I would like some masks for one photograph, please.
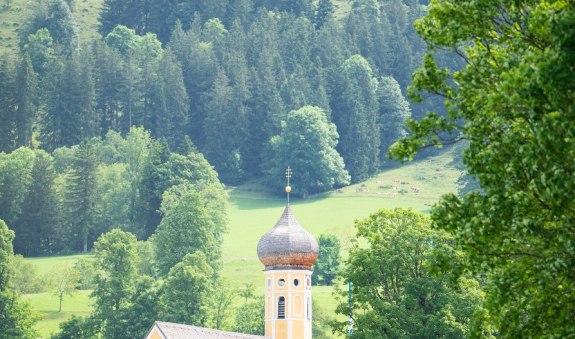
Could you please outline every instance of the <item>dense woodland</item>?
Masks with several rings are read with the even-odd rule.
[[[223,183],[233,185],[264,177],[275,191],[288,164],[298,169],[294,173],[294,193],[303,197],[367,179],[385,165],[388,146],[404,134],[403,120],[413,115],[404,95],[411,73],[419,63],[425,48],[412,27],[413,21],[425,13],[425,6],[417,2],[387,1],[356,1],[347,16],[335,19],[332,1],[221,1],[180,1],[169,5],[163,1],[105,1],[100,18],[101,40],[80,41],[72,15],[74,1],[46,0],[33,3],[34,8],[20,31],[20,57],[0,59],[0,150],[1,216],[16,233],[15,252],[30,256],[90,248],[99,235],[117,226],[135,233],[139,239],[148,239],[160,222],[159,206],[164,191],[180,179],[168,178],[162,166],[170,167],[174,158],[205,157]],[[296,111],[306,106],[323,122],[294,122]],[[310,139],[310,145],[298,142]]]

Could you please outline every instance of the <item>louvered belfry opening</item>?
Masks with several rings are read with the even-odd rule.
[[[285,299],[283,296],[278,298],[278,319],[285,319]]]

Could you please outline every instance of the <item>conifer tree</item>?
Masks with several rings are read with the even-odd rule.
[[[215,166],[223,182],[236,184],[240,182],[243,176],[242,169],[240,147],[244,143],[246,122],[246,111],[240,97],[233,87],[230,86],[227,76],[220,70],[217,75],[212,89],[210,93],[210,98],[207,104],[207,115],[204,124],[204,132],[206,136],[204,148],[207,160]],[[225,138],[220,137],[226,134]]]
[[[343,63],[340,69],[340,76],[336,83],[331,102],[332,106],[332,116],[340,135],[340,142],[338,146],[338,150],[343,158],[350,174],[352,182],[358,182],[366,179],[377,171],[379,164],[378,160],[380,143],[380,137],[377,112],[378,108],[377,90],[378,83],[367,60],[358,55],[354,55]]]
[[[51,254],[55,250],[54,246],[56,242],[55,238],[57,235],[56,229],[57,223],[57,197],[54,184],[56,176],[53,165],[53,160],[51,155],[41,150],[36,150],[34,161],[30,176],[30,185],[22,203],[22,210],[25,211],[14,225],[17,233],[14,243],[14,248],[16,252],[27,256],[33,256],[43,254]]]
[[[37,82],[36,75],[32,66],[31,59],[27,53],[22,58],[16,74],[15,90],[17,94],[15,99],[16,103],[15,117],[17,138],[16,141],[16,146],[32,146],[33,130],[33,126],[36,122],[37,106]]]
[[[15,98],[14,89],[14,72],[11,65],[6,57],[0,57],[0,121],[3,121],[0,125],[0,151],[8,152],[14,149],[15,141],[14,96]]]
[[[314,18],[314,22],[316,29],[320,29],[325,23],[331,19],[335,11],[335,8],[331,0],[319,0],[315,14]]]
[[[85,253],[88,249],[88,243],[90,231],[94,223],[95,209],[95,204],[96,172],[98,161],[93,140],[85,139],[78,146],[75,150],[71,169],[66,180],[64,198],[64,223],[73,238],[69,240],[77,243],[72,248],[82,249]]]

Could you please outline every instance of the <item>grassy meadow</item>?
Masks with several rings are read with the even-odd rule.
[[[33,8],[35,1],[23,0],[0,0],[0,54],[13,54],[17,53],[19,43],[18,38],[18,33],[22,26],[25,18],[29,16]],[[97,32],[99,14],[104,0],[74,0],[74,9],[73,14],[78,26],[78,31],[81,41],[85,42],[90,41],[99,34]]]
[[[307,199],[292,199],[291,203],[292,209],[301,225],[317,237],[323,233],[333,233],[341,240],[345,255],[350,241],[354,236],[354,220],[361,219],[381,208],[411,208],[426,213],[442,194],[457,191],[456,181],[462,173],[453,164],[457,149],[451,148],[443,151],[437,156],[394,167],[383,172],[365,182]],[[257,257],[256,249],[259,238],[273,227],[281,215],[285,206],[286,198],[279,196],[271,196],[262,192],[262,188],[254,183],[229,189],[229,226],[223,244],[223,255],[224,265],[222,274],[234,287],[241,288],[250,282],[254,285],[258,294],[263,294],[263,267]],[[87,315],[90,311],[89,291],[81,291],[75,295],[64,300],[62,313],[57,312],[58,302],[56,297],[49,293],[32,294],[26,296],[41,318],[36,327],[45,338],[57,329],[59,323],[73,314]],[[86,255],[26,259],[37,267],[39,275],[43,275],[55,267],[64,263],[73,264],[77,259]],[[327,315],[332,315],[336,304],[331,287],[314,287],[314,301]],[[420,188],[418,193],[411,190],[411,186]],[[241,302],[238,296],[236,303]]]

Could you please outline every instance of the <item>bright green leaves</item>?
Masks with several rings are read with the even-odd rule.
[[[271,168],[268,173],[268,180],[276,186],[288,165],[294,170],[293,179],[293,193],[305,197],[311,194],[323,192],[333,188],[349,184],[350,179],[342,158],[336,150],[339,135],[334,124],[328,122],[326,114],[320,107],[306,106],[289,113],[281,134],[271,139],[271,147],[274,154]]]
[[[575,283],[572,270],[575,255],[573,224],[575,217],[572,193],[575,188],[574,139],[575,131],[574,78],[575,5],[566,1],[444,1],[432,2],[429,15],[418,23],[418,31],[435,48],[468,45],[463,55],[467,65],[453,75],[457,88],[451,86],[448,74],[440,72],[428,55],[422,69],[415,74],[412,92],[421,99],[423,93],[441,94],[446,98],[447,116],[429,114],[421,121],[408,123],[413,135],[399,141],[393,150],[395,156],[400,159],[411,156],[418,148],[437,143],[446,132],[458,131],[470,143],[464,155],[464,162],[470,173],[477,176],[483,192],[474,192],[460,199],[452,195],[444,197],[431,214],[436,226],[452,233],[456,242],[465,251],[465,260],[456,266],[444,260],[439,264],[446,270],[475,272],[485,277],[487,297],[485,305],[490,314],[484,313],[477,321],[487,328],[498,327],[503,337],[573,336],[573,326],[568,326],[575,311]],[[444,88],[454,88],[448,93]]]
[[[450,237],[440,231],[431,230],[428,217],[410,210],[397,209],[393,210],[381,210],[356,223],[358,237],[353,244],[341,275],[343,279],[353,283],[351,311],[348,306],[347,294],[342,298],[336,312],[343,315],[352,314],[354,325],[354,338],[387,338],[432,337],[444,336],[452,338],[464,337],[468,331],[470,318],[482,299],[477,282],[471,279],[457,279],[448,284],[450,274],[431,275],[432,266],[444,260],[455,262],[460,259],[460,254],[451,245]],[[335,329],[344,332],[347,322],[336,323]]]

